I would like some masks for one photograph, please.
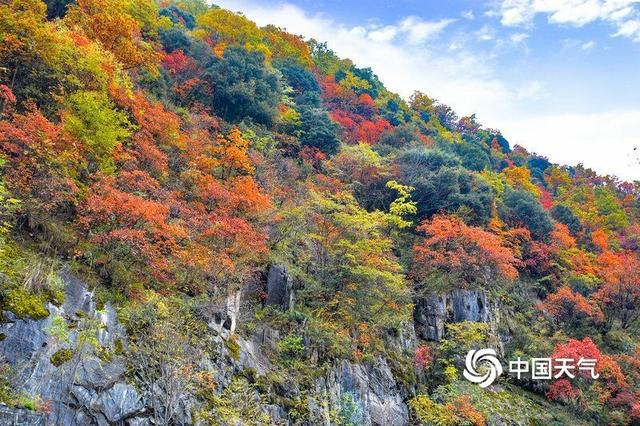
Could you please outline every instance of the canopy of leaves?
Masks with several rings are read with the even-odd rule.
[[[490,217],[494,194],[490,187],[481,179],[459,166],[460,162],[456,157],[436,150],[426,150],[417,148],[409,150],[401,154],[396,160],[399,180],[415,188],[413,192],[413,198],[417,205],[417,216],[420,221],[440,212],[458,212],[466,218],[470,223],[479,224],[486,224]]]
[[[516,267],[519,263],[510,250],[504,246],[499,237],[479,228],[466,225],[458,218],[441,215],[437,215],[432,220],[424,222],[416,229],[426,234],[426,238],[414,246],[413,274],[418,278],[424,281],[434,274],[444,274],[452,286],[460,288],[475,286],[486,288],[497,285],[500,280],[514,280],[518,275]]]
[[[271,124],[277,112],[279,85],[277,76],[265,67],[263,54],[256,52],[252,52],[236,47],[226,49],[223,57],[213,62],[206,70],[203,76],[204,81],[213,87],[213,98],[210,104],[213,110],[224,118],[231,121],[240,121],[247,118],[262,124]],[[207,99],[202,100],[206,103]]]
[[[0,2],[0,265],[0,306],[20,316],[44,317],[46,303],[57,303],[55,286],[47,285],[30,258],[54,258],[66,263],[133,312],[156,310],[157,333],[150,327],[149,341],[132,339],[142,362],[155,366],[154,347],[176,356],[165,376],[138,370],[138,375],[196,386],[201,419],[216,423],[211,413],[224,412],[229,421],[242,422],[260,412],[258,403],[239,404],[237,396],[279,395],[252,382],[236,380],[214,395],[187,372],[198,364],[185,355],[208,327],[188,309],[172,311],[171,320],[188,319],[165,330],[178,344],[157,334],[163,331],[162,311],[198,301],[209,308],[242,288],[252,307],[240,324],[250,336],[250,325],[285,326],[279,373],[343,358],[359,361],[385,358],[398,382],[423,395],[411,403],[414,414],[425,421],[481,424],[495,420],[486,395],[460,398],[457,357],[468,348],[505,340],[505,356],[595,356],[602,382],[554,380],[548,385],[520,387],[520,380],[499,393],[500,400],[514,389],[546,395],[550,401],[533,405],[606,424],[640,423],[640,365],[637,361],[640,332],[640,184],[601,176],[582,166],[561,166],[508,142],[497,129],[484,128],[475,115],[460,117],[449,107],[425,93],[415,92],[408,101],[388,90],[371,70],[339,57],[322,42],[308,41],[274,26],[260,27],[244,16],[197,0],[182,0],[159,4],[149,0],[64,1],[8,0]],[[492,305],[500,306],[500,321],[491,327],[480,323],[448,324],[444,342],[415,343],[402,337],[414,303],[426,293],[449,292],[457,289],[487,291]],[[273,262],[287,266],[298,301],[292,313],[261,310],[265,272]],[[337,410],[340,419],[360,419],[358,405],[349,398]],[[300,401],[286,408],[293,422],[306,423]]]
[[[510,225],[516,227],[524,226],[531,231],[533,236],[540,239],[544,238],[552,231],[553,227],[549,214],[544,210],[537,198],[528,191],[508,189],[505,193],[500,210],[501,219]]]

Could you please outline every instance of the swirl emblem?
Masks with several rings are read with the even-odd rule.
[[[470,350],[466,356],[465,367],[463,374],[465,378],[473,383],[479,384],[480,387],[485,388],[492,384],[503,372],[502,366],[496,355],[495,349],[482,349],[480,350]],[[484,364],[488,367],[488,371],[482,375],[477,369],[480,363]]]

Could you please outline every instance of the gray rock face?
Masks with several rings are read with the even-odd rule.
[[[271,417],[273,425],[290,425],[286,411],[281,407],[277,405],[264,405],[264,409]]]
[[[124,362],[118,360],[106,364],[97,358],[92,356],[81,359],[76,372],[75,384],[84,388],[97,390],[110,388],[119,380],[124,376],[125,370]]]
[[[448,311],[447,306],[447,297],[433,294],[417,299],[414,306],[414,318],[416,334],[422,339],[434,341],[440,341],[444,335],[444,325],[447,318]]]
[[[260,343],[254,339],[246,340],[238,336],[237,341],[240,348],[240,359],[238,360],[239,364],[242,368],[247,368],[255,370],[257,374],[262,375],[266,374],[272,367],[268,359],[263,353]]]
[[[214,311],[208,314],[210,315],[209,328],[217,334],[227,338],[235,332],[236,327],[241,308],[242,291],[238,290],[224,295],[222,306],[215,306],[210,310]]]
[[[78,345],[78,333],[91,323],[98,324],[95,331],[99,344],[113,352],[117,341],[126,346],[126,334],[123,327],[117,321],[115,309],[108,304],[101,310],[97,310],[93,296],[81,281],[66,272],[62,272],[61,276],[65,283],[65,303],[60,307],[48,305],[50,316],[42,320],[20,319],[9,313],[4,314],[9,321],[0,325],[0,332],[6,336],[0,343],[0,354],[12,367],[17,377],[18,391],[51,403],[51,409],[45,424],[83,425],[90,424],[107,424],[122,421],[142,411],[144,407],[135,389],[124,382],[125,363],[122,357],[114,355],[108,363],[95,356],[92,349]],[[74,357],[58,366],[51,364],[51,356],[62,348],[73,349]],[[56,338],[50,331],[56,317],[63,319],[67,326],[67,339]],[[14,410],[13,414],[19,417],[18,421],[4,422],[0,416],[0,424],[39,424],[26,420],[20,420],[24,413]],[[44,418],[40,412],[32,418]]]
[[[440,295],[432,294],[415,301],[414,313],[415,329],[418,336],[426,340],[439,341],[444,337],[444,326],[446,322],[456,322],[469,321],[489,323],[494,321],[494,309],[490,304],[486,292],[482,290],[471,290],[455,289],[450,294]]]
[[[119,422],[143,411],[144,407],[140,397],[135,389],[130,385],[121,383],[117,383],[108,390],[102,393],[96,403],[91,405],[97,406],[99,412],[103,413],[107,420],[111,423]]]
[[[0,325],[0,332],[6,336],[0,343],[0,353],[13,367],[19,377],[20,391],[52,403],[49,416],[0,406],[0,424],[48,425],[153,425],[152,399],[158,389],[137,389],[125,381],[126,360],[115,352],[115,347],[127,348],[127,333],[118,321],[115,309],[107,304],[103,310],[97,310],[93,295],[82,282],[68,274],[61,274],[67,286],[65,302],[61,307],[49,306],[50,316],[42,320],[19,319],[7,313],[8,322]],[[368,426],[403,426],[409,424],[409,413],[405,402],[415,391],[397,383],[385,359],[379,358],[371,362],[359,364],[345,360],[339,361],[309,389],[292,376],[286,376],[271,385],[264,400],[256,396],[264,411],[271,416],[273,424],[288,425],[292,423],[283,400],[299,400],[304,391],[311,417],[307,424],[330,426],[337,416],[346,422]],[[210,331],[206,355],[199,361],[200,367],[211,373],[216,383],[216,393],[222,393],[236,375],[252,370],[258,376],[266,376],[279,371],[268,357],[276,354],[282,331],[260,324],[251,335],[232,336],[236,321],[247,308],[242,303],[242,292],[222,294],[219,306],[213,306],[211,315],[204,316],[209,323]],[[383,336],[388,346],[410,353],[415,349],[417,337],[438,340],[443,337],[445,321],[467,321],[495,322],[496,315],[484,292],[459,290],[446,295],[431,295],[416,301],[415,322],[408,321],[400,328]],[[284,266],[272,265],[267,274],[267,304],[284,309],[293,309],[294,295],[292,279]],[[110,357],[98,356],[93,349],[77,350],[78,334],[91,323],[99,326],[91,333],[96,333],[100,344],[110,351]],[[191,425],[195,420],[192,416],[199,406],[198,400],[186,391],[175,408],[174,423]],[[51,329],[55,317],[62,317],[70,328],[68,342],[52,336]],[[50,361],[51,355],[62,348],[73,348],[76,352],[72,359],[56,367]],[[318,354],[307,354],[311,363],[317,360]]]
[[[379,358],[373,363],[355,364],[343,359],[329,373],[327,377],[319,380],[317,384],[317,395],[321,401],[312,401],[309,407],[315,418],[313,424],[331,425],[329,411],[335,411],[344,421],[367,426],[401,426],[409,424],[408,409],[401,396],[396,382],[389,367],[384,359]]]
[[[71,387],[68,403],[70,407],[76,409],[72,417],[67,416],[65,424],[75,424],[79,425],[84,424],[112,424],[126,420],[144,412],[145,408],[141,397],[135,389],[131,385],[123,383],[117,383],[101,393],[95,390],[75,385]]]
[[[454,290],[451,295],[454,322],[469,321],[490,323],[491,317],[491,311],[487,297],[487,293],[482,290]]]
[[[31,411],[22,409],[12,408],[2,404],[0,404],[0,424],[3,425],[37,426],[44,426],[47,424],[45,415],[41,413],[35,413]]]
[[[293,309],[295,301],[293,289],[293,281],[286,268],[286,267],[279,265],[271,265],[268,272],[267,279],[267,295],[266,304],[280,307],[283,309]]]
[[[150,419],[146,417],[136,417],[127,420],[127,426],[151,426],[152,424]]]
[[[280,339],[280,332],[277,330],[270,327],[265,326],[258,328],[255,333],[255,339],[262,345],[267,348],[271,350],[277,350],[277,345]]]
[[[25,321],[18,319],[11,313],[7,313],[6,316],[9,322],[0,325],[0,330],[6,337],[0,344],[0,356],[10,364],[14,365],[21,361],[30,360],[35,353],[42,348],[47,338],[46,334],[43,331],[40,322],[36,321]]]

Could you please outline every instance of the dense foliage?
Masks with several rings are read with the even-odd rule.
[[[127,307],[184,300],[210,300],[246,288],[272,263],[285,265],[294,278],[298,296],[295,311],[285,315],[259,309],[253,321],[273,321],[291,332],[281,343],[281,360],[287,368],[300,369],[310,354],[318,365],[340,358],[362,361],[381,356],[392,356],[419,393],[410,403],[415,421],[427,424],[485,424],[498,405],[529,406],[543,423],[574,416],[604,424],[640,423],[640,320],[640,185],[598,175],[587,168],[559,166],[508,142],[497,130],[482,127],[474,116],[459,118],[449,107],[418,91],[407,101],[388,91],[371,71],[339,58],[321,42],[307,41],[272,26],[260,28],[245,17],[198,1],[108,0],[7,0],[0,3],[0,306],[20,317],[46,318],[45,303],[61,303],[55,272],[62,262],[97,283],[109,297]],[[494,394],[466,391],[457,371],[462,351],[488,343],[486,327],[452,324],[443,343],[421,342],[415,354],[400,353],[388,343],[410,321],[413,301],[426,293],[478,288],[502,304],[510,338],[505,348],[507,356],[597,358],[603,381],[557,379],[536,387],[523,379]],[[238,422],[255,415],[255,405],[238,406],[250,384],[235,378],[232,386],[206,403]],[[172,344],[154,341],[140,346],[138,357]],[[64,363],[73,353],[60,353],[55,362]],[[537,392],[535,404],[522,394]]]

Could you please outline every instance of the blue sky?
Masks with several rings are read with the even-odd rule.
[[[359,66],[370,66],[388,87],[407,98],[416,88],[452,106],[462,115],[475,112],[484,126],[501,129],[510,141],[547,156],[553,161],[568,164],[582,163],[604,174],[615,174],[625,179],[640,179],[640,167],[632,149],[640,143],[640,0],[477,0],[427,1],[409,0],[389,1],[223,0],[216,3],[233,11],[240,11],[261,25],[271,23],[287,29],[291,32],[324,41],[341,56],[351,58]]]

